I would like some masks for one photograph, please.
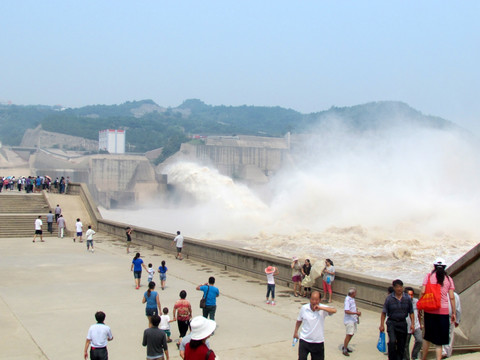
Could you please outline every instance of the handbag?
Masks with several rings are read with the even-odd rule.
[[[301,285],[304,287],[312,287],[313,283],[314,283],[311,278],[310,275],[305,275],[304,279],[302,280]]]
[[[377,348],[380,352],[385,353],[386,351],[386,345],[385,332],[380,332],[379,334],[379,338],[377,344]]]
[[[207,284],[208,288],[206,294],[204,294],[204,295],[200,301],[200,308],[202,308],[202,309],[206,307],[206,298],[208,295],[209,290],[209,286]]]
[[[431,311],[439,309],[441,305],[441,288],[440,284],[432,284],[430,280],[431,273],[428,278],[428,281],[425,288],[425,292],[422,296],[417,303],[417,310]]]

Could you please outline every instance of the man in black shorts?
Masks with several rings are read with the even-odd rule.
[[[40,236],[41,242],[44,242],[42,232],[42,227],[43,223],[41,219],[41,214],[35,221],[35,234],[33,240],[34,243],[38,235]]]

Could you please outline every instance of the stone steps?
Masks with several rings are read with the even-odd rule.
[[[50,209],[47,202],[42,194],[16,194],[13,192],[6,194],[0,194],[0,238],[23,237],[33,237],[35,230],[35,221],[41,214],[43,223],[42,229],[44,237],[57,236],[58,231],[55,221],[53,224],[53,232],[51,235],[47,230],[47,225],[46,216]]]

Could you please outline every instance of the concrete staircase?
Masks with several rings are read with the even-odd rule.
[[[42,215],[43,226],[42,228],[44,237],[57,236],[57,227],[54,221],[53,226],[53,234],[48,233],[47,228],[46,215],[50,210],[43,194],[30,194],[11,192],[6,193],[2,192],[0,195],[0,238],[23,237],[33,237],[35,231],[34,224],[39,215]]]

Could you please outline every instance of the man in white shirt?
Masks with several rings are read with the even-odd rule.
[[[318,291],[314,291],[311,295],[310,300],[310,304],[303,305],[298,316],[293,337],[295,339],[300,339],[299,348],[299,355],[298,360],[307,360],[308,354],[311,354],[311,360],[324,360],[324,320],[326,316],[332,315],[338,311],[334,308],[320,304],[320,294]],[[301,325],[302,327],[299,335],[299,329]]]
[[[344,302],[344,323],[346,330],[346,336],[344,340],[344,344],[342,350],[343,355],[350,356],[349,353],[353,351],[347,347],[350,341],[356,332],[357,330],[358,317],[361,316],[361,312],[357,311],[355,299],[357,293],[356,288],[352,287],[349,290]]]
[[[79,237],[79,242],[84,242],[82,241],[83,229],[83,225],[80,219],[81,218],[77,218],[76,225],[75,223],[76,231],[76,236],[74,236],[73,241],[76,242],[76,237]]]
[[[88,359],[88,349],[90,345],[90,360],[108,360],[108,356],[107,345],[108,341],[113,340],[113,336],[110,327],[106,326],[104,322],[106,316],[104,312],[98,311],[95,315],[96,322],[98,323],[93,325],[89,328],[86,340],[84,351],[84,359]]]
[[[460,298],[458,294],[454,292],[455,303],[456,311],[455,310],[456,315],[455,322],[451,322],[452,316],[452,308],[450,298],[448,298],[449,310],[450,326],[449,333],[450,335],[449,340],[450,340],[448,345],[442,345],[442,357],[451,357],[453,348],[454,334],[454,330],[459,325],[461,317],[461,309]]]
[[[43,223],[41,219],[41,215],[39,215],[37,219],[35,221],[35,232],[33,240],[34,243],[38,235],[39,235],[42,243],[43,241],[44,243],[42,231],[42,227]]]
[[[183,246],[184,239],[180,232],[181,231],[177,231],[177,235],[174,239],[173,242],[175,243],[177,251],[176,259],[183,260],[182,254],[181,254]]]

